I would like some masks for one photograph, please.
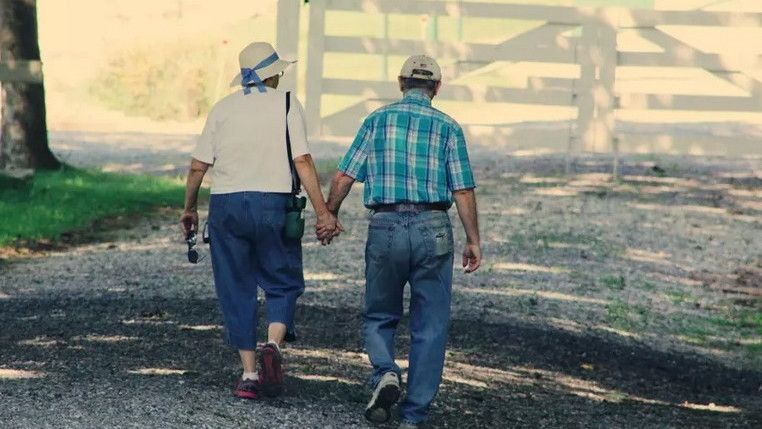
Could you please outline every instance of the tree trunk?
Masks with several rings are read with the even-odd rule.
[[[62,166],[49,149],[47,135],[45,98],[43,82],[35,83],[2,81],[2,123],[0,129],[0,169],[22,168],[27,169],[56,169]],[[40,61],[37,26],[36,0],[0,0],[0,61]]]

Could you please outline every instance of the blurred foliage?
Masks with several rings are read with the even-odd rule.
[[[106,107],[137,116],[145,116],[158,120],[187,120],[205,116],[215,101],[228,92],[228,83],[237,70],[237,54],[241,48],[252,41],[262,40],[274,42],[276,32],[274,16],[254,14],[205,36],[118,48],[90,85],[89,92]],[[363,37],[382,37],[386,30],[392,38],[420,40],[432,37],[419,14],[370,14],[365,12],[331,11],[326,18],[327,34]],[[468,17],[461,20],[451,16],[439,16],[436,21],[436,39],[443,41],[458,41],[479,42],[498,41],[540,25],[542,21],[511,20],[499,17],[489,18]],[[389,81],[395,77],[408,54],[383,56],[379,55],[327,52],[324,60],[323,77],[343,79],[351,74],[352,78]],[[298,91],[303,95],[305,81],[309,15],[308,7],[301,10],[299,41],[300,50],[299,59]],[[471,82],[504,86],[508,82],[514,84],[525,81],[499,70],[469,77]],[[323,101],[323,113],[327,115],[360,101],[360,97],[327,94]],[[523,4],[567,4],[568,0],[522,0]],[[444,64],[451,60],[442,59]],[[226,45],[219,44],[222,39]]]
[[[320,184],[324,186],[329,185],[333,176],[336,172],[341,158],[320,158],[314,160],[315,165],[319,180]]]
[[[115,53],[91,84],[90,92],[106,106],[132,115],[149,117],[156,120],[188,120],[206,115],[214,102],[219,85],[218,64],[222,59],[211,43],[187,41],[180,40],[161,47],[140,45]]]

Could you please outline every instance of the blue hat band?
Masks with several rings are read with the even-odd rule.
[[[252,68],[241,68],[241,85],[244,86],[244,93],[248,94],[252,91],[246,85],[252,81],[256,85],[259,92],[266,92],[262,80],[257,73],[257,70],[264,68],[279,60],[277,53],[273,53],[272,55],[262,61]]]

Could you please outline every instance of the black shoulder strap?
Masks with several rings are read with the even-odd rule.
[[[290,135],[288,125],[288,115],[290,111],[290,91],[286,93],[286,135],[287,153],[292,180],[292,188],[291,192],[295,195],[299,194],[301,189],[301,185],[299,177],[294,165],[291,147]]]

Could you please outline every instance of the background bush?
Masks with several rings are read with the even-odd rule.
[[[223,59],[210,43],[187,41],[172,42],[161,48],[145,45],[138,45],[119,52],[112,57],[91,84],[90,91],[98,100],[111,109],[120,110],[130,115],[149,117],[156,120],[186,120],[193,119],[206,115],[213,104],[223,83],[226,89],[229,80],[221,81],[220,70],[220,63]]]

